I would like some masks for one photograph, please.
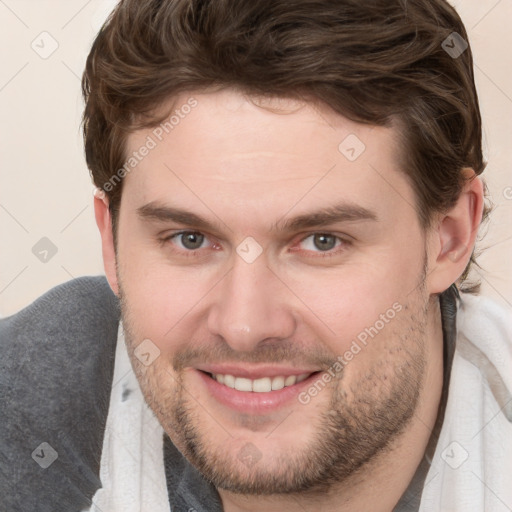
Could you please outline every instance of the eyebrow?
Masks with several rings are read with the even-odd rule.
[[[300,215],[287,219],[283,218],[272,224],[270,232],[289,232],[343,222],[366,221],[378,221],[378,217],[375,212],[364,207],[351,203],[341,203]],[[222,222],[212,222],[190,211],[162,204],[155,200],[138,208],[137,213],[140,218],[150,220],[163,221],[171,221],[188,226],[192,226],[198,229],[209,231],[213,230],[220,231]]]

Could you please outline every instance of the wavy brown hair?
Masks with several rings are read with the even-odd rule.
[[[465,183],[462,168],[471,167],[478,176],[483,172],[481,117],[474,80],[472,52],[470,46],[459,56],[453,59],[441,45],[454,31],[468,41],[464,25],[455,10],[442,0],[121,0],[98,33],[88,57],[82,83],[85,106],[83,121],[86,160],[96,186],[101,188],[126,162],[126,138],[132,131],[159,125],[169,114],[154,115],[162,104],[182,92],[234,88],[249,96],[280,97],[322,102],[353,121],[382,126],[399,125],[402,151],[400,166],[415,191],[417,215],[423,228],[429,228],[435,213],[445,212],[455,204]],[[115,236],[123,181],[106,192],[109,198]],[[475,252],[458,282],[463,291],[479,292],[479,282],[467,284],[468,271],[475,260]],[[486,203],[484,219],[491,209]]]

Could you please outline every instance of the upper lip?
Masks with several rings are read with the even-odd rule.
[[[271,365],[261,366],[252,366],[236,364],[205,364],[196,367],[196,369],[207,373],[215,374],[230,375],[236,377],[247,378],[253,380],[266,377],[273,378],[273,377],[282,376],[286,377],[294,375],[297,376],[304,374],[308,374],[320,371],[318,368],[296,367],[288,367]]]

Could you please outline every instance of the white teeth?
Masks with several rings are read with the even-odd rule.
[[[290,386],[295,384],[297,379],[296,376],[287,376],[284,382],[284,386]]]
[[[235,380],[234,376],[230,375],[224,375],[224,385],[231,388],[235,388]]]
[[[282,389],[282,388],[290,386],[303,381],[311,375],[310,372],[296,376],[295,375],[286,377],[282,376],[277,376],[273,378],[265,377],[253,380],[247,378],[235,377],[232,375],[215,374],[211,376],[220,383],[225,385],[230,388],[246,392],[268,392]]]
[[[252,391],[257,392],[270,392],[272,389],[272,382],[270,378],[266,377],[265,378],[255,379],[252,383]]]
[[[239,391],[252,391],[252,382],[250,379],[237,377],[236,379],[235,377],[235,383],[234,388]]]
[[[274,390],[279,390],[285,387],[285,378],[281,376],[277,376],[279,377],[274,377],[272,380],[271,389]]]

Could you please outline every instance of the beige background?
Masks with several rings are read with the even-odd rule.
[[[94,221],[92,202],[92,185],[84,160],[79,126],[81,113],[80,78],[88,51],[94,36],[114,2],[105,0],[0,0],[0,42],[2,49],[2,64],[0,68],[0,231],[2,235],[0,253],[0,316],[7,316],[19,310],[52,287],[76,276],[103,274],[99,237]],[[512,60],[510,56],[512,37],[509,22],[512,18],[512,2],[508,0],[460,0],[454,3],[467,27],[475,58],[475,71],[484,124],[484,146],[488,166],[484,174],[496,207],[480,246],[485,251],[480,258],[483,293],[504,305],[512,306],[512,163]],[[58,251],[46,262],[41,261],[31,252],[34,245],[43,237],[50,239]],[[49,51],[54,44],[59,46],[48,58],[41,58],[31,45],[40,52]]]

